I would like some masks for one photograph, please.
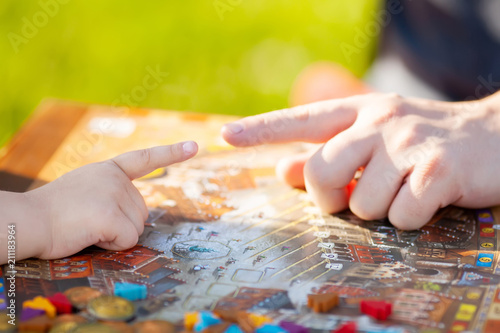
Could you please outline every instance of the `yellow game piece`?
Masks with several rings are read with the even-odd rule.
[[[144,176],[139,178],[138,180],[146,180],[150,179],[157,178],[164,176],[166,173],[164,168],[159,168]]]
[[[197,322],[199,317],[198,312],[186,312],[184,315],[184,326],[188,331],[192,331],[194,327],[194,326]]]
[[[260,327],[265,324],[268,323],[272,323],[272,319],[266,316],[252,313],[250,313],[248,317],[252,325],[256,328]]]
[[[32,300],[30,300],[23,302],[23,308],[29,308],[41,310],[44,310],[49,318],[55,318],[57,312],[55,306],[46,298],[41,296],[37,296]]]

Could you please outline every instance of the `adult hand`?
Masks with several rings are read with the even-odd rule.
[[[268,143],[281,143],[301,141],[321,144],[318,150],[312,154],[292,157],[281,163],[278,171],[280,176],[294,186],[305,186],[315,202],[326,212],[333,213],[349,208],[358,216],[367,220],[389,217],[392,224],[401,229],[416,229],[428,222],[439,208],[452,204],[472,208],[489,206],[500,203],[500,179],[497,175],[500,163],[500,120],[499,93],[481,101],[453,103],[401,97],[393,94],[379,94],[375,93],[315,103],[284,110],[276,111],[246,118],[224,126],[222,130],[223,137],[234,146],[250,146]],[[362,166],[364,170],[350,198],[346,189],[356,172]]]

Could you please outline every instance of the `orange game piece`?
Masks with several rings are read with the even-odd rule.
[[[307,302],[308,307],[319,313],[322,312],[328,312],[339,304],[339,299],[338,294],[334,293],[327,293],[325,294],[309,294],[308,297],[308,304]]]
[[[57,310],[56,312],[56,307],[46,298],[41,296],[37,296],[32,300],[30,300],[23,302],[23,308],[28,308],[44,310],[49,318],[53,318],[56,316]]]

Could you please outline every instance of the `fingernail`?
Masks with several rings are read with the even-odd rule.
[[[224,126],[224,130],[230,133],[231,134],[237,134],[242,132],[243,131],[243,127],[241,124],[237,123],[230,123],[225,125]]]
[[[190,141],[183,143],[183,150],[186,155],[192,154],[195,151],[196,147],[194,142]]]

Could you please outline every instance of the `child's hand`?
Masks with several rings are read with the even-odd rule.
[[[186,142],[167,146],[163,146],[125,153],[110,160],[81,167],[38,189],[26,193],[28,203],[39,212],[37,223],[43,223],[42,234],[36,236],[45,244],[36,256],[44,259],[64,257],[75,253],[91,245],[95,245],[112,250],[124,250],[135,245],[144,228],[144,223],[148,216],[148,211],[143,198],[131,181],[162,167],[189,159],[195,155],[198,148],[195,142]]]
[[[225,126],[222,131],[224,138],[233,145],[242,146],[297,141],[323,143],[317,152],[288,160],[280,164],[281,177],[296,186],[304,185],[316,203],[326,212],[337,212],[349,207],[357,215],[365,219],[376,219],[388,216],[395,226],[404,229],[416,229],[427,223],[439,208],[452,204],[464,207],[482,207],[500,204],[500,180],[498,173],[500,162],[500,118],[500,93],[480,101],[457,103],[441,102],[410,98],[406,99],[395,95],[371,94],[321,102],[250,117]],[[360,166],[365,168],[350,198],[347,194],[346,187]]]

